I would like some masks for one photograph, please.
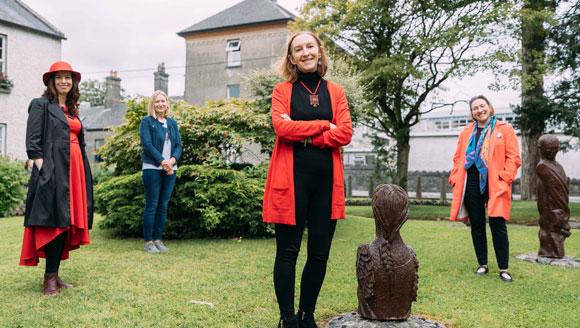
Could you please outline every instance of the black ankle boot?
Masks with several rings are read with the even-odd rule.
[[[297,317],[295,315],[293,316],[287,317],[285,318],[281,317],[278,324],[278,328],[298,328],[299,326]]]
[[[299,310],[296,315],[298,319],[298,327],[301,328],[318,328],[318,327],[315,321],[313,313],[307,313],[300,310]]]

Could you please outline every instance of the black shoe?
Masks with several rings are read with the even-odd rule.
[[[475,272],[476,275],[482,276],[488,273],[488,267],[484,265],[480,265],[476,271]],[[484,271],[480,271],[480,269],[482,269],[483,267]]]
[[[296,316],[293,316],[285,318],[281,317],[278,324],[278,328],[297,328],[299,327],[298,320]]]
[[[296,315],[298,319],[298,327],[301,328],[318,328],[318,327],[314,319],[314,317],[313,313],[307,313],[299,310]]]
[[[499,275],[502,281],[507,282],[514,282],[514,281],[511,275],[508,271],[500,271]],[[503,274],[505,274],[509,277],[508,278],[504,277]]]

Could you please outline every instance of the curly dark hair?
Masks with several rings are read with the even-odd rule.
[[[72,80],[72,89],[68,92],[66,102],[66,106],[70,115],[78,118],[79,114],[79,105],[80,93],[78,84],[79,84],[74,74],[71,74]],[[55,83],[55,73],[51,74],[48,80],[47,87],[42,96],[50,100],[58,103],[58,94],[56,90]]]

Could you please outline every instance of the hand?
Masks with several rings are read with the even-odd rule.
[[[167,171],[172,168],[173,165],[172,165],[170,160],[163,160],[161,163],[162,168],[166,171]]]
[[[330,123],[330,129],[335,129],[336,127],[336,125],[332,123]]]
[[[279,115],[286,121],[292,121],[292,119],[288,116],[290,115],[284,114]]]
[[[43,159],[41,158],[37,158],[39,159],[33,159],[34,163],[38,169],[39,170],[40,170],[43,164]]]
[[[174,170],[170,168],[169,170],[165,170],[166,174],[168,175],[172,175],[174,174]]]

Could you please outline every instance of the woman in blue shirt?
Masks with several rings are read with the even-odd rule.
[[[167,117],[170,108],[169,99],[163,91],[157,90],[152,96],[148,108],[148,115],[141,120],[139,132],[143,150],[142,159],[143,164],[142,168],[146,202],[143,218],[143,232],[145,243],[144,251],[150,253],[157,253],[168,250],[161,240],[165,224],[168,204],[175,183],[177,170],[177,162],[181,154],[182,146],[177,122],[171,118]]]

